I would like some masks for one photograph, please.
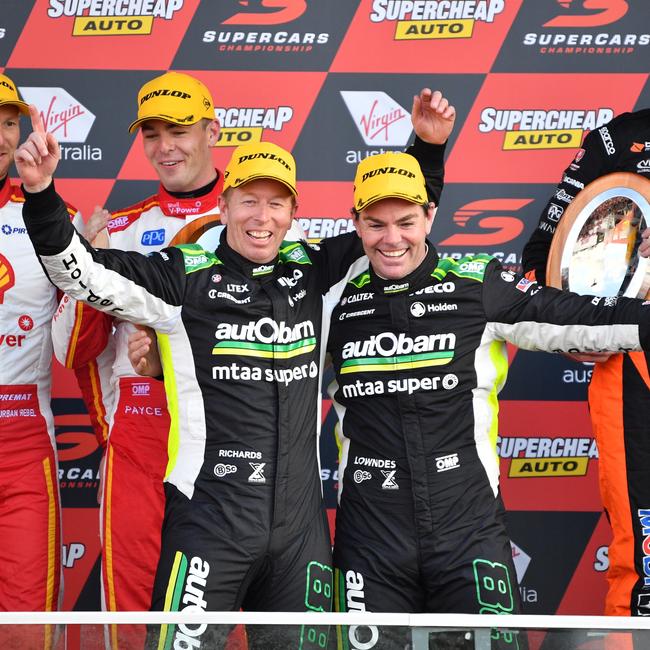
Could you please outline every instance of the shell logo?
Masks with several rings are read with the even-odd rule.
[[[13,268],[6,257],[0,254],[0,304],[3,304],[4,295],[15,283],[15,274]]]

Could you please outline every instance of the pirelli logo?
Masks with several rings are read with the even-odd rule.
[[[508,474],[510,478],[568,477],[586,476],[590,461],[599,457],[595,441],[591,438],[585,437],[500,437],[497,442],[497,450],[501,458],[511,460]]]

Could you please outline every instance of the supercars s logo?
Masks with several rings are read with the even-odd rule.
[[[524,231],[524,220],[518,217],[499,214],[505,212],[513,213],[530,204],[534,199],[519,199],[499,198],[497,199],[487,199],[471,202],[458,209],[453,216],[453,221],[461,228],[475,231],[454,234],[439,243],[440,246],[488,246],[502,244],[514,240]]]
[[[339,91],[346,105],[363,140],[366,145],[404,147],[409,139],[412,130],[409,111],[407,111],[385,92],[379,91]]]
[[[307,7],[306,0],[239,0],[239,4],[249,10],[240,12],[225,20],[221,24],[254,25],[275,25],[290,22],[300,17],[305,11]]]
[[[0,304],[3,304],[5,293],[15,285],[15,274],[13,269],[7,258],[0,254]]]
[[[154,18],[172,20],[175,13],[183,8],[184,0],[129,1],[101,0],[80,0],[76,1],[62,0],[50,0],[47,14],[49,18],[74,17],[72,36],[144,35],[151,34]]]
[[[611,24],[622,18],[628,12],[628,3],[624,0],[558,0],[558,4],[563,8],[571,11],[570,15],[560,15],[545,23],[543,27],[564,27],[585,28],[596,27]]]

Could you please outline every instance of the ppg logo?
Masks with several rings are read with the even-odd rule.
[[[165,228],[162,229],[145,231],[142,236],[141,240],[141,244],[145,246],[162,246],[165,242]]]

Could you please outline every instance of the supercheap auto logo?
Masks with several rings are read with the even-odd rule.
[[[323,32],[275,29],[276,26],[293,22],[302,16],[308,8],[305,0],[240,0],[240,6],[238,11],[221,22],[222,28],[204,31],[202,39],[203,43],[216,43],[219,52],[269,52],[284,53],[311,52],[315,46],[329,43],[330,33]],[[233,29],[229,26],[241,26],[241,29]],[[256,26],[269,29],[255,29]]]
[[[293,119],[294,109],[290,106],[281,105],[274,107],[221,107],[215,108],[215,114],[221,126],[217,147],[237,146],[250,142],[260,142],[267,131],[280,132]]]
[[[74,17],[72,36],[145,35],[151,34],[153,27],[154,19],[172,20],[175,13],[182,9],[185,0],[50,0],[47,14],[49,18]]]
[[[501,459],[511,459],[508,474],[509,478],[569,477],[586,476],[590,460],[598,458],[598,450],[594,439],[586,437],[513,437],[498,437],[497,442],[497,452]]]
[[[585,132],[598,128],[613,118],[615,111],[611,108],[603,108],[583,110],[559,109],[504,109],[488,106],[481,111],[478,131],[485,134],[493,132],[503,133],[502,150],[530,150],[576,148],[580,146]]]
[[[523,37],[523,45],[534,48],[542,55],[629,55],[650,43],[650,32],[633,32],[622,28],[621,22],[628,13],[629,5],[626,0],[557,0],[557,14],[542,25],[539,31],[526,33]]]
[[[505,10],[505,0],[456,0],[444,1],[426,0],[422,1],[406,0],[374,0],[369,18],[372,23],[395,22],[394,40],[418,40],[472,38],[476,22],[494,23],[496,17]]]

